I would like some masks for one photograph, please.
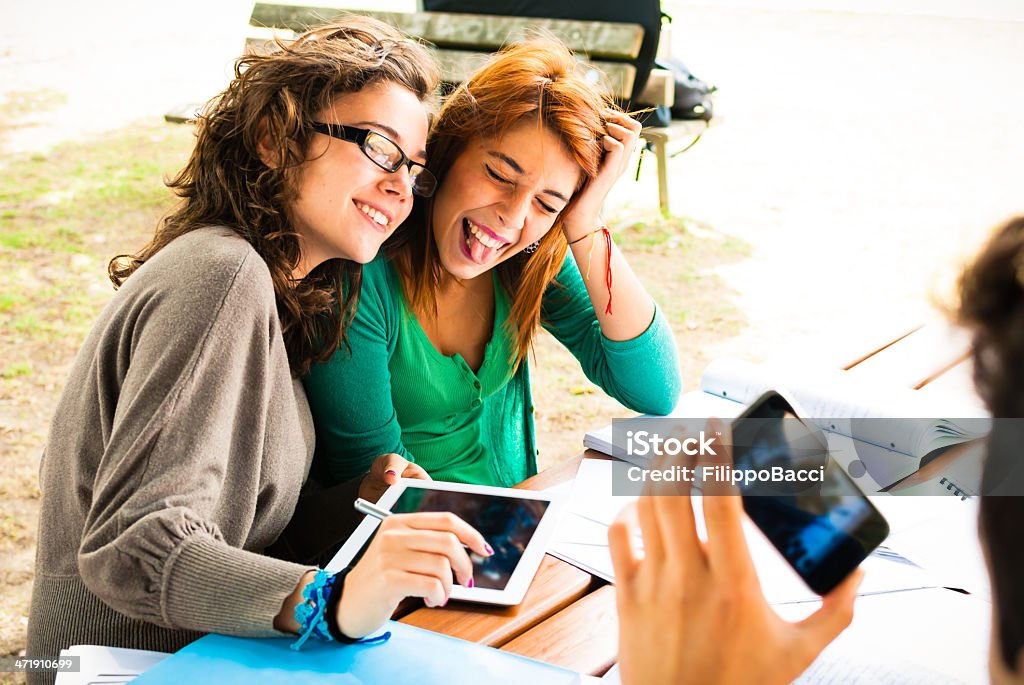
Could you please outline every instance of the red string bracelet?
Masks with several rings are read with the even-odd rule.
[[[608,296],[608,300],[605,311],[606,314],[612,315],[612,284],[613,280],[612,275],[611,261],[612,251],[612,240],[610,231],[605,225],[587,234],[568,243],[571,246],[589,237],[593,238],[598,233],[603,233],[605,239],[606,253],[606,274],[605,279]],[[590,267],[595,243],[592,241],[588,258],[587,271],[585,275],[585,280],[589,281]]]

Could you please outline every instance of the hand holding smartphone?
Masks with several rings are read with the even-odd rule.
[[[800,420],[787,399],[770,390],[749,406],[732,424],[732,468],[738,472],[768,474],[767,480],[745,478],[737,482],[746,513],[813,591],[823,596],[838,585],[888,536],[889,526],[880,513],[828,454],[827,446],[819,429]],[[820,479],[810,478],[819,473]],[[773,477],[781,474],[782,480]]]
[[[682,480],[648,479],[635,506],[624,510],[609,531],[610,550],[615,571],[619,630],[619,661],[623,683],[724,685],[753,682],[776,685],[793,682],[850,623],[862,573],[857,569],[823,597],[821,606],[800,622],[784,621],[765,600],[743,530],[743,500],[727,482],[705,488],[702,506],[707,535],[702,541],[691,496],[692,482]],[[716,420],[709,421],[706,431],[730,443],[728,431]],[[652,469],[666,470],[674,460],[664,455],[655,458]],[[643,535],[643,553],[636,550],[637,530]],[[730,465],[730,459],[717,459],[718,465]]]

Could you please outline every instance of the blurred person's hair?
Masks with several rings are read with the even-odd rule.
[[[449,95],[435,121],[427,145],[428,164],[441,184],[457,158],[475,141],[499,138],[520,124],[532,124],[553,134],[582,171],[580,186],[532,255],[522,252],[496,266],[500,283],[513,302],[504,329],[514,342],[511,361],[515,366],[526,356],[541,318],[541,301],[545,290],[560,270],[568,248],[562,230],[562,217],[573,207],[581,189],[597,172],[603,156],[602,139],[606,132],[605,117],[614,104],[578,71],[579,63],[568,48],[555,38],[538,37],[506,48]],[[435,296],[443,271],[434,239],[431,217],[434,199],[418,199],[410,219],[385,246],[386,253],[395,263],[405,292],[415,312],[435,312]]]
[[[436,61],[424,46],[376,19],[352,15],[308,31],[292,41],[277,40],[267,53],[246,55],[237,60],[231,85],[207,104],[197,121],[195,145],[187,165],[167,184],[181,200],[161,221],[152,240],[136,254],[115,256],[108,266],[109,277],[117,288],[151,257],[177,237],[203,226],[227,226],[249,242],[267,263],[273,281],[283,333],[293,374],[303,376],[313,361],[327,361],[346,340],[345,329],[354,312],[361,283],[362,265],[341,258],[326,261],[297,283],[290,276],[300,260],[300,246],[287,210],[297,197],[300,177],[313,133],[309,127],[338,95],[357,92],[373,84],[388,83],[404,86],[426,103],[432,98],[440,79]],[[275,168],[268,167],[258,154],[261,141],[269,145]]]
[[[995,603],[999,653],[1009,672],[1016,672],[1024,642],[1024,551],[1020,530],[1024,516],[1024,477],[1024,312],[1024,217],[1017,217],[999,228],[960,278],[958,321],[972,332],[972,355],[976,388],[995,418],[988,444],[979,511],[979,528],[985,546]]]
[[[1000,227],[960,278],[958,321],[973,332],[972,351],[975,383],[981,397],[997,416],[1024,417],[1024,307],[1024,217],[1016,217]]]

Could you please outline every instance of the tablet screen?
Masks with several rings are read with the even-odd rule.
[[[390,509],[395,513],[434,512],[451,511],[477,529],[494,550],[494,556],[482,559],[472,554],[475,587],[503,590],[506,586],[536,530],[550,502],[546,501],[452,491],[432,490],[410,487],[404,490]]]

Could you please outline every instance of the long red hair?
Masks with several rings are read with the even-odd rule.
[[[516,367],[527,354],[541,319],[541,299],[561,268],[568,248],[561,228],[562,218],[574,205],[578,192],[598,171],[603,151],[601,139],[605,132],[605,113],[615,105],[578,71],[579,62],[561,42],[552,38],[537,38],[505,48],[447,98],[434,123],[427,145],[428,165],[440,182],[471,141],[499,137],[521,123],[535,121],[555,135],[582,170],[581,185],[533,254],[520,253],[497,266],[499,281],[513,303],[504,329],[514,341],[511,363]],[[433,200],[418,201],[410,219],[385,246],[387,256],[395,263],[405,293],[416,313],[436,313],[436,294],[443,271],[433,235],[432,216]]]

